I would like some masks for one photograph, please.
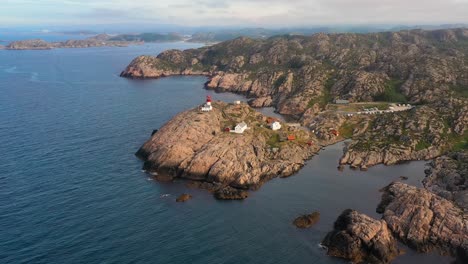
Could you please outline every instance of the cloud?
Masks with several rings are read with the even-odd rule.
[[[235,0],[141,0],[137,1],[115,0],[2,0],[2,7],[0,11],[0,23],[4,24],[27,23],[46,23],[50,22],[66,24],[83,23],[95,24],[148,22],[157,23],[166,23],[195,26],[204,25],[280,26],[284,27],[331,24],[398,24],[468,23],[468,0],[377,0]]]

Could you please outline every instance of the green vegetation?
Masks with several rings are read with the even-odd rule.
[[[449,88],[454,91],[457,96],[459,96],[463,97],[468,98],[468,86],[458,85],[453,85]]]
[[[280,135],[276,133],[274,133],[267,141],[266,143],[271,147],[274,148],[278,148],[280,144]]]
[[[467,131],[462,135],[451,135],[448,140],[450,145],[451,145],[451,150],[454,151],[468,150],[468,131]]]
[[[421,151],[421,150],[429,148],[431,145],[432,144],[425,139],[420,139],[422,140],[419,140],[415,147],[416,152],[417,151]]]
[[[323,94],[319,96],[311,98],[309,102],[308,101],[308,106],[309,108],[314,106],[314,104],[318,103],[321,108],[323,108],[332,101],[332,99],[331,90],[336,81],[336,79],[332,76],[327,79],[327,80],[324,85],[324,87]]]
[[[407,98],[399,91],[399,89],[403,83],[403,81],[395,79],[394,79],[387,81],[385,85],[385,91],[382,93],[373,97],[374,101],[394,102],[400,102],[405,103],[407,102]]]
[[[353,131],[355,127],[355,124],[352,124],[348,122],[346,122],[340,127],[339,131],[341,136],[345,138],[351,138],[353,135]]]

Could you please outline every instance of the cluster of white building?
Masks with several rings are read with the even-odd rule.
[[[242,122],[237,124],[234,129],[229,130],[229,132],[240,134],[244,134],[245,130],[249,129],[248,125],[243,121]],[[206,98],[206,102],[202,105],[199,107],[200,111],[205,112],[209,112],[213,110],[211,96],[207,96]],[[281,129],[281,125],[279,121],[275,121],[270,124],[270,128],[275,131]],[[242,102],[238,101],[233,102],[236,105],[238,105]]]
[[[409,104],[391,104],[388,109],[389,110],[379,110],[377,107],[365,109],[361,111],[354,113],[349,113],[345,115],[349,117],[351,117],[355,115],[353,114],[362,115],[371,115],[387,113],[391,113],[405,111],[406,111],[411,109],[415,107]]]

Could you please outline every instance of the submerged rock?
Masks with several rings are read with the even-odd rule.
[[[320,213],[318,212],[313,212],[313,213],[300,216],[296,218],[293,222],[294,225],[299,228],[307,228],[315,224],[319,221],[320,217]]]
[[[153,176],[157,181],[162,182],[172,182],[174,179],[174,177],[168,174],[157,174]]]
[[[427,190],[414,187],[398,182],[394,182],[385,188],[382,199],[377,211],[383,214],[383,218],[396,237],[407,245],[421,252],[425,252],[436,250],[443,254],[448,254],[459,257],[468,256],[468,217],[467,213],[450,201],[432,193]]]
[[[176,198],[176,202],[185,202],[191,199],[192,197],[191,195],[187,194],[184,194],[180,195],[180,196]]]
[[[223,200],[242,200],[248,197],[248,192],[244,190],[238,189],[228,186],[217,190],[214,194],[216,199]]]
[[[400,253],[397,247],[397,243],[387,225],[385,221],[381,220],[377,220],[353,210],[347,209],[338,218],[334,224],[334,230],[328,233],[322,243],[327,249],[327,255],[348,259],[354,263],[388,263]]]

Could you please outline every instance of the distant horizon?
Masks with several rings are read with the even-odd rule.
[[[375,31],[397,30],[414,29],[425,29],[429,30],[436,29],[442,29],[464,27],[468,27],[468,23],[450,23],[446,24],[328,24],[305,26],[275,27],[247,26],[204,26],[190,27],[179,25],[153,25],[149,24],[145,25],[118,24],[114,25],[94,25],[90,26],[76,25],[61,26],[43,25],[26,25],[5,27],[0,25],[0,33],[26,33],[49,34],[59,34],[77,32],[86,32],[90,34],[111,33],[117,34],[122,33],[142,33],[146,32],[157,33],[179,33],[183,34],[201,32],[217,32],[225,30],[229,31],[248,30],[253,30],[257,29],[275,31],[312,30],[323,29],[336,30],[346,32],[352,32],[357,29]]]
[[[373,0],[293,0],[289,1],[275,0],[185,0],[157,1],[143,0],[130,2],[122,0],[4,0],[0,12],[0,23],[3,27],[26,26],[54,27],[79,25],[83,27],[94,26],[145,25],[155,25],[203,27],[208,27],[214,25],[225,27],[261,27],[268,28],[311,27],[323,25],[423,25],[468,23],[468,0],[447,0],[443,2],[438,0],[417,0],[413,1],[397,0],[382,0],[377,2]]]

